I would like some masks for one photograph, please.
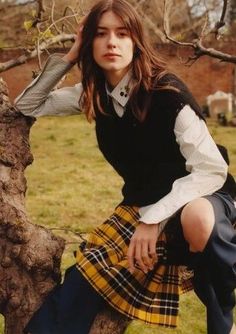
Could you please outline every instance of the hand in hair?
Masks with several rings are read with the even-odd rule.
[[[85,20],[87,16],[86,16],[82,18],[79,24],[77,29],[77,33],[74,36],[74,43],[69,51],[63,58],[66,61],[72,63],[76,63],[79,56],[80,46],[81,45],[82,33]]]

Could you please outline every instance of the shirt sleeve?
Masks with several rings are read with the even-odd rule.
[[[81,113],[79,105],[79,101],[82,91],[82,84],[80,83],[72,87],[66,87],[52,91],[66,73],[71,69],[73,65],[64,61],[60,55],[55,54],[49,57],[45,65],[41,74],[35,79],[31,83],[15,100],[15,107],[26,116],[31,116],[36,117],[50,115],[71,115]]]
[[[177,117],[174,130],[177,143],[179,144],[181,153],[186,160],[186,169],[190,174],[176,180],[173,184],[170,192],[156,203],[143,207],[139,209],[140,216],[140,221],[149,224],[159,223],[165,221],[179,210],[182,206],[195,199],[213,193],[222,187],[226,179],[228,166],[224,160],[210,134],[204,121],[197,116],[190,106],[186,105],[179,113]]]

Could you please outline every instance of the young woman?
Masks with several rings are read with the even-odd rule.
[[[35,334],[83,334],[88,333],[95,316],[107,303],[132,319],[140,319],[148,323],[175,327],[177,322],[179,294],[193,287],[207,309],[208,334],[235,334],[232,313],[235,304],[234,289],[236,285],[236,234],[232,226],[236,216],[236,210],[228,189],[227,165],[209,133],[199,107],[185,85],[175,76],[167,71],[165,64],[161,61],[144,34],[140,18],[131,5],[124,0],[101,0],[93,7],[80,28],[73,47],[64,57],[54,55],[50,57],[42,72],[17,99],[16,107],[27,116],[64,115],[85,113],[89,121],[95,120],[98,145],[105,158],[124,180],[123,200],[116,208],[114,214],[95,230],[77,252],[76,264],[67,270],[63,284],[53,290],[28,324],[26,331]],[[74,86],[51,91],[61,78],[77,62],[82,74],[82,82]],[[180,265],[185,265],[195,271],[192,281],[185,282],[179,272]]]

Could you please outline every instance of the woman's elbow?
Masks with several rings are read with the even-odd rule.
[[[228,166],[226,162],[224,162],[216,172],[215,174],[217,182],[217,184],[219,187],[220,189],[223,186],[227,178],[228,172]]]

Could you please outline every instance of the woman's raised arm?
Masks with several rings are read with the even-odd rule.
[[[48,115],[69,115],[81,113],[79,106],[79,101],[82,91],[82,86],[80,83],[72,87],[67,87],[52,91],[55,86],[70,69],[73,65],[65,61],[58,55],[52,55],[48,60],[42,72],[15,100],[15,105],[24,115],[38,117]]]
[[[82,91],[82,84],[80,83],[72,87],[66,87],[53,91],[53,89],[67,72],[71,69],[78,59],[81,41],[82,23],[78,28],[78,32],[75,36],[75,42],[67,54],[63,56],[59,54],[55,54],[49,57],[48,61],[46,63],[42,72],[15,100],[15,105],[24,115],[38,117],[48,115],[71,115],[81,113],[81,110],[79,106],[79,101]]]

